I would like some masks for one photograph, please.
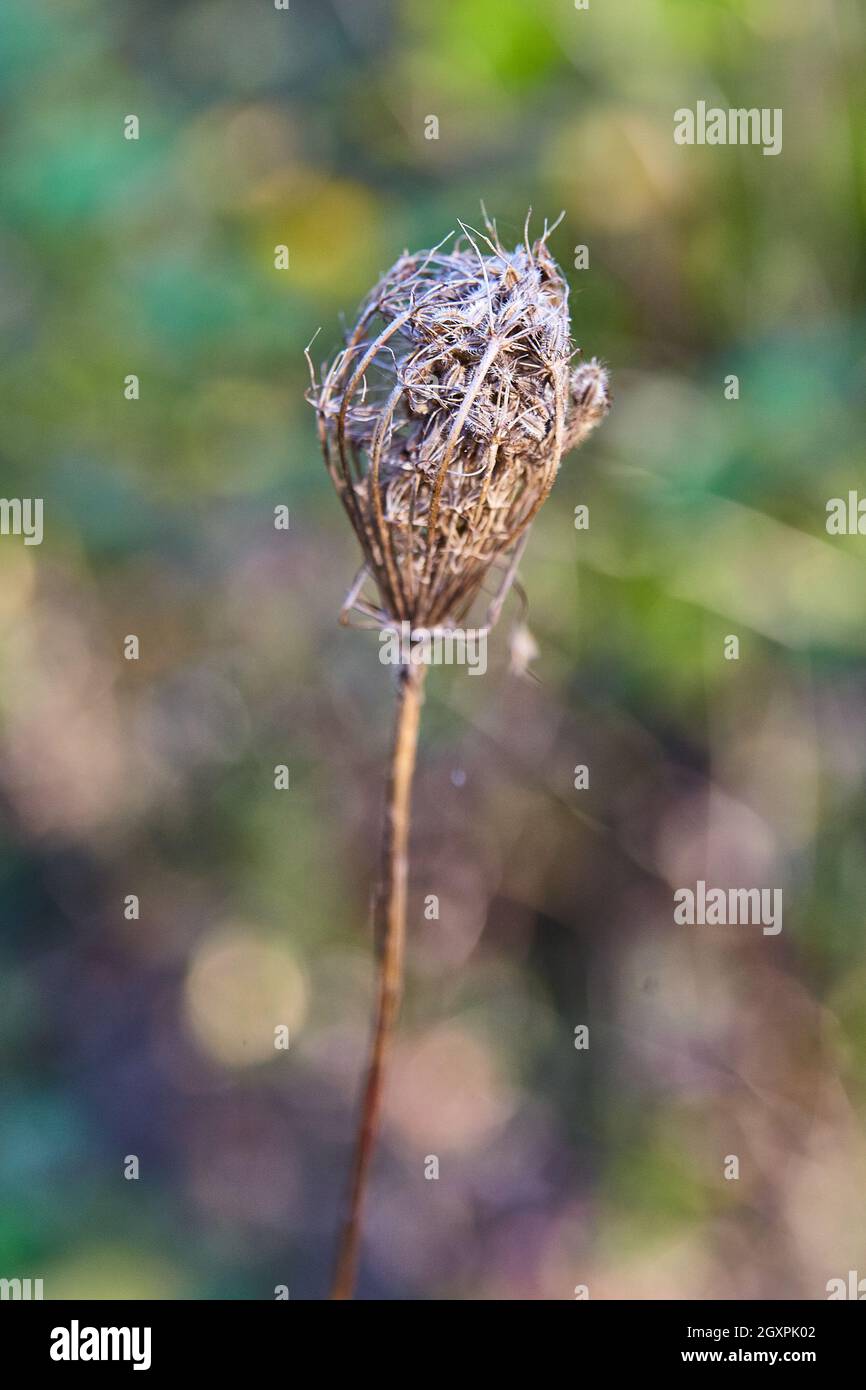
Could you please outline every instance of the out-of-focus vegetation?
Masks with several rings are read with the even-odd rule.
[[[361,1293],[371,1297],[570,1298],[581,1283],[596,1297],[823,1297],[827,1279],[866,1268],[864,1229],[866,537],[826,534],[825,502],[865,484],[862,426],[866,193],[863,13],[853,0],[634,0],[577,11],[568,0],[308,0],[279,13],[265,0],[5,0],[0,16],[3,116],[0,300],[3,495],[45,498],[44,545],[0,537],[0,794],[2,801],[0,1275],[44,1277],[46,1296],[265,1297],[324,1293],[366,1039],[372,972],[367,912],[391,693],[372,635],[339,630],[334,620],[356,564],[354,543],[318,457],[302,348],[326,356],[367,287],[404,247],[430,246],[484,203],[507,239],[566,210],[551,246],[571,277],[576,341],[611,364],[616,404],[604,429],[564,466],[523,562],[538,683],[508,674],[509,609],[482,680],[439,669],[429,678],[414,833],[409,986],[373,1190]],[[696,882],[784,888],[784,932],[674,926],[672,890]],[[697,102],[784,109],[784,151],[674,145],[673,110]],[[273,507],[291,507],[291,531],[274,530]],[[122,659],[126,635],[139,635],[140,661]],[[726,635],[739,635],[740,661],[722,658]],[[291,790],[275,792],[273,767],[285,763]],[[274,1025],[289,1026],[289,1051],[274,1050]],[[140,117],[139,141],[122,138],[127,114]],[[573,790],[576,765],[590,766],[589,790]],[[127,374],[140,376],[140,400],[123,398]],[[590,529],[574,531],[576,505],[589,505]],[[589,269],[571,270],[577,245],[589,246]],[[274,245],[289,247],[290,269],[274,269]],[[123,1179],[126,1156],[139,1156],[140,1180]],[[124,918],[126,895],[139,895],[140,920]],[[740,1156],[739,1181],[722,1177],[729,1154]],[[590,1050],[574,1049],[577,1025],[589,1025]],[[429,1154],[440,1157],[439,1182],[423,1178]]]

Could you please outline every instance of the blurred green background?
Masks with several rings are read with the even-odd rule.
[[[485,203],[506,243],[566,210],[551,247],[571,280],[575,340],[610,363],[615,401],[608,423],[564,467],[524,558],[535,681],[509,670],[510,607],[493,638],[487,676],[437,669],[428,680],[413,840],[408,989],[369,1207],[360,1294],[369,1298],[570,1299],[582,1283],[594,1298],[824,1298],[827,1279],[866,1272],[866,857],[866,539],[826,534],[825,503],[865,484],[862,426],[866,193],[863,9],[853,0],[594,0],[586,13],[567,0],[293,0],[287,13],[265,0],[5,0],[0,17],[2,104],[2,495],[45,498],[44,545],[0,537],[0,958],[0,1277],[44,1277],[46,1297],[264,1298],[324,1296],[347,1169],[373,982],[367,917],[392,690],[373,635],[339,629],[335,619],[356,564],[355,542],[319,460],[302,348],[327,356],[369,286],[403,249],[430,246]],[[671,893],[702,878],[719,885],[784,888],[784,932],[674,926]],[[784,151],[674,145],[673,110],[696,104],[783,108]],[[123,660],[125,635],[140,637],[140,661]],[[274,791],[274,765],[290,767],[290,790]],[[289,1051],[274,1050],[274,1025],[289,1026]],[[726,635],[739,635],[740,660],[723,659]],[[278,504],[291,509],[290,531],[273,529]],[[590,766],[589,790],[573,789],[576,765]],[[124,919],[126,895],[140,896],[140,920]],[[127,374],[140,376],[140,400],[124,399]],[[589,530],[574,531],[576,505],[590,507]],[[139,116],[140,139],[122,138],[127,114]],[[289,270],[274,269],[274,245],[289,247]],[[740,1157],[739,1181],[722,1177],[729,1154]],[[589,269],[573,269],[576,245],[589,246]],[[427,895],[440,896],[439,921],[424,918]]]

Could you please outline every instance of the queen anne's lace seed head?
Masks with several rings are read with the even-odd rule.
[[[414,255],[404,254],[371,292],[345,345],[308,397],[317,409],[321,442],[327,466],[361,544],[367,571],[378,588],[377,620],[431,627],[462,622],[492,565],[512,550],[549,494],[564,452],[580,443],[608,412],[608,372],[593,358],[573,366],[567,286],[542,237],[506,253],[490,223],[486,235],[466,229],[449,253],[440,247]]]

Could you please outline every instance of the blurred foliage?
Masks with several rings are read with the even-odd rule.
[[[566,210],[552,247],[571,279],[576,340],[611,364],[616,402],[606,427],[564,468],[523,563],[537,682],[508,675],[508,613],[484,680],[439,670],[429,680],[414,837],[409,986],[371,1209],[362,1290],[367,1296],[565,1298],[582,1282],[598,1297],[823,1297],[826,1280],[864,1266],[866,595],[863,537],[826,535],[825,502],[862,486],[866,171],[863,9],[853,0],[637,0],[576,11],[570,0],[294,0],[286,13],[261,0],[6,0],[0,12],[0,89],[4,106],[0,302],[3,494],[45,497],[45,544],[0,538],[0,887],[3,903],[0,992],[0,1275],[45,1278],[47,1296],[259,1297],[323,1295],[344,1179],[372,985],[367,915],[391,690],[373,639],[334,623],[357,558],[317,453],[303,347],[324,358],[369,285],[404,248],[431,245],[485,204],[506,240]],[[671,889],[696,880],[784,886],[784,933],[673,927]],[[696,103],[783,108],[784,152],[674,145],[672,111]],[[141,637],[140,662],[121,659],[126,633]],[[740,662],[722,660],[723,637],[740,635]],[[273,791],[275,764],[291,767],[290,792]],[[274,1024],[290,1027],[289,1051],[272,1051]],[[590,790],[573,790],[575,764],[591,766]],[[729,1153],[740,1155],[740,1182],[721,1178]],[[429,1153],[443,1161],[439,1183],[422,1178]],[[272,527],[277,504],[291,507],[290,532]],[[140,375],[141,400],[123,398],[126,374]],[[141,920],[123,918],[128,893],[141,896]],[[122,138],[126,114],[139,115],[140,140]],[[590,1051],[573,1048],[577,1024],[590,1025]],[[572,526],[577,503],[590,506],[589,531]],[[440,920],[424,918],[427,894],[441,895]],[[579,244],[590,247],[590,269],[571,270]],[[278,243],[290,247],[289,271],[273,268]],[[142,1164],[137,1183],[122,1178],[128,1154]],[[727,374],[740,377],[740,400],[724,399]]]

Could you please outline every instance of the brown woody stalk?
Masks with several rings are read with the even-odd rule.
[[[553,485],[564,452],[580,443],[609,408],[607,372],[595,359],[573,363],[567,285],[547,248],[548,229],[531,245],[526,224],[523,243],[508,253],[487,218],[484,233],[466,227],[452,249],[403,255],[371,292],[342,350],[317,383],[312,363],[310,401],[316,408],[324,460],[359,542],[364,560],[340,616],[357,613],[368,627],[409,623],[414,634],[464,623],[492,571],[502,569],[501,584],[488,610],[486,627],[494,625],[515,574],[528,528]],[[386,1059],[398,1014],[403,976],[411,787],[416,753],[424,666],[411,661],[399,673],[397,712],[384,819],[380,884],[377,899],[378,997],[348,1205],[332,1297],[351,1298],[358,1261],[361,1216],[381,1110]]]
[[[405,947],[408,856],[412,786],[416,757],[425,666],[400,667],[393,743],[387,787],[383,829],[381,867],[375,914],[378,957],[378,991],[369,1064],[361,1108],[358,1136],[351,1177],[349,1201],[338,1252],[332,1297],[339,1300],[351,1298],[357,1272],[363,1203],[381,1109],[385,1064],[401,1001]]]

